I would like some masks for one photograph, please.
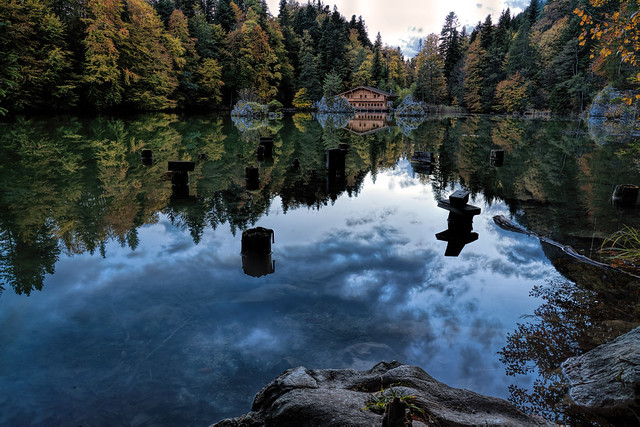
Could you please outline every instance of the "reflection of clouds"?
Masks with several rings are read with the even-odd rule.
[[[151,398],[125,408],[122,416],[132,419],[140,412],[154,414],[148,423],[161,423],[171,418],[171,411],[188,412],[203,423],[247,411],[254,393],[280,371],[299,364],[312,368],[369,368],[378,361],[395,359],[420,366],[439,380],[483,393],[506,396],[508,382],[495,354],[519,317],[532,311],[535,302],[526,297],[531,287],[541,277],[555,274],[534,238],[503,234],[484,216],[473,222],[481,237],[454,259],[443,258],[444,247],[432,236],[446,226],[446,212],[436,208],[430,193],[421,188],[397,188],[391,196],[382,192],[391,179],[412,181],[395,172],[379,174],[376,185],[368,180],[357,199],[340,198],[332,209],[269,216],[262,224],[277,231],[273,257],[277,263],[276,274],[256,279],[242,274],[239,238],[220,228],[205,230],[199,245],[193,245],[188,231],[171,226],[165,218],[139,230],[140,244],[133,259],[129,250],[110,243],[106,259],[84,255],[61,259],[42,293],[29,297],[28,304],[19,305],[20,296],[4,294],[0,302],[0,379],[10,372],[24,372],[24,379],[1,383],[9,396],[4,404],[17,405],[18,396],[33,396],[30,407],[21,413],[49,413],[48,424],[64,424],[63,419],[74,419],[68,402],[81,402],[84,408],[102,408],[85,417],[109,416],[105,411],[125,401],[140,402],[140,395]],[[79,391],[48,395],[47,391],[67,384],[77,385]],[[99,398],[90,392],[100,388]]]

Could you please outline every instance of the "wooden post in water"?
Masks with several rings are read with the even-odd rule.
[[[490,159],[490,165],[496,167],[502,167],[504,163],[504,150],[491,150]]]
[[[274,230],[259,227],[243,231],[241,244],[242,262],[243,270],[245,274],[255,277],[259,277],[270,274],[275,273],[275,263],[271,258],[271,245],[274,241]]]
[[[469,196],[469,191],[459,190],[451,194],[448,201],[442,200],[438,202],[438,207],[442,208],[449,211],[448,229],[435,235],[438,240],[449,242],[445,251],[445,256],[458,256],[464,246],[478,239],[478,234],[472,231],[472,227],[473,217],[481,213],[481,208],[468,204]]]
[[[259,188],[259,184],[260,180],[259,175],[259,168],[249,166],[245,168],[245,172],[246,186],[247,190],[255,190]]]
[[[141,160],[143,165],[148,166],[152,165],[153,159],[153,154],[152,150],[146,149],[141,151]]]
[[[614,206],[621,207],[634,207],[636,204],[639,192],[639,187],[635,185],[631,184],[624,184],[620,185],[617,185],[612,196],[612,201]]]
[[[168,170],[172,172],[171,176],[173,196],[179,198],[189,197],[189,179],[188,172],[195,170],[195,163],[191,161],[168,161]]]

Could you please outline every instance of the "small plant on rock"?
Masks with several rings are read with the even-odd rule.
[[[390,403],[396,398],[398,398],[402,401],[407,404],[412,414],[418,413],[424,416],[424,411],[413,403],[411,402],[417,397],[413,395],[405,395],[391,386],[385,389],[381,386],[380,391],[372,394],[367,402],[365,407],[361,410],[369,410],[378,414],[383,414]]]

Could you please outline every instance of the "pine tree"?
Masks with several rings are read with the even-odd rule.
[[[437,104],[441,103],[446,95],[446,81],[443,74],[444,62],[438,51],[438,36],[435,34],[430,34],[425,41],[423,49],[418,55],[417,64],[417,69],[416,86],[414,94],[417,99],[432,104]]]
[[[325,98],[329,98],[333,97],[342,91],[342,80],[339,74],[334,70],[333,70],[325,76],[323,83],[323,95]]]
[[[383,84],[384,80],[383,66],[382,61],[382,57],[381,53],[382,43],[381,35],[378,31],[374,45],[373,55],[371,69],[371,77],[373,81],[372,83],[379,87]]]
[[[450,12],[447,16],[441,33],[440,40],[439,51],[444,60],[443,73],[447,83],[447,98],[450,103],[453,99],[457,90],[457,80],[455,77],[455,71],[460,69],[463,54],[460,43],[460,39],[457,28],[458,24],[458,19],[454,12]]]
[[[306,88],[309,96],[312,100],[319,100],[322,95],[316,58],[313,53],[311,37],[308,31],[305,31],[303,35],[300,51],[300,69],[298,77],[298,89]]]
[[[224,31],[228,33],[234,29],[236,25],[236,18],[230,3],[233,1],[231,0],[218,0],[212,19],[213,23],[219,24]]]

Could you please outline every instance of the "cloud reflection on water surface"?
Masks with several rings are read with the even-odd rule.
[[[332,208],[310,213],[301,209],[282,214],[275,208],[257,224],[275,230],[274,258],[277,264],[276,273],[259,279],[242,274],[239,238],[223,228],[205,230],[199,244],[194,246],[189,232],[172,226],[166,217],[139,230],[140,244],[134,252],[110,242],[106,259],[86,254],[60,259],[56,274],[47,279],[46,292],[32,295],[26,304],[17,295],[2,296],[0,344],[11,342],[12,351],[3,351],[2,384],[10,396],[3,403],[17,407],[9,421],[28,419],[27,413],[41,413],[43,423],[63,423],[67,420],[120,419],[172,422],[188,409],[198,424],[247,411],[254,393],[280,371],[300,364],[312,368],[369,368],[379,361],[395,359],[421,366],[437,379],[452,385],[506,398],[509,382],[496,354],[521,315],[531,312],[536,302],[526,296],[533,284],[555,273],[534,239],[523,236],[501,236],[487,216],[478,217],[473,224],[481,239],[465,247],[460,258],[443,258],[444,245],[433,237],[446,223],[446,217],[415,179],[403,178],[404,185],[380,197],[394,177],[379,172],[375,185],[369,178],[357,200],[340,197]],[[19,395],[33,396],[29,409],[16,404]],[[75,401],[94,412],[68,404]],[[23,383],[12,372],[21,372]]]

